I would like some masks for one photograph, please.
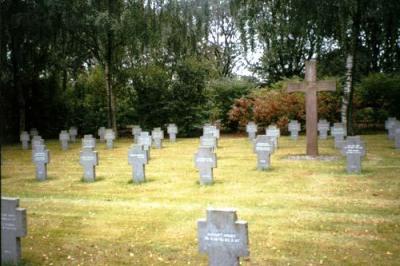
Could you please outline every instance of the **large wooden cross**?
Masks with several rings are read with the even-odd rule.
[[[298,82],[294,83],[287,83],[287,92],[304,92],[306,95],[305,99],[306,111],[306,127],[307,145],[306,154],[312,156],[318,156],[318,142],[317,125],[318,121],[317,106],[317,91],[336,91],[336,81],[332,80],[321,81],[317,81],[316,74],[316,60],[311,60],[305,62],[305,81],[301,83]]]

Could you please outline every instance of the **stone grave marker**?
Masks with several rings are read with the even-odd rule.
[[[139,145],[135,144],[137,145],[132,145],[128,152],[128,162],[132,167],[132,175],[133,181],[134,183],[138,183],[145,182],[145,166],[148,162],[147,157],[147,152],[144,150],[142,145]]]
[[[249,141],[250,140],[254,140],[256,138],[256,134],[258,130],[257,124],[254,123],[256,122],[250,121],[246,126],[246,131],[248,134]]]
[[[36,167],[36,179],[40,181],[46,180],[47,178],[47,165],[50,161],[50,156],[49,152],[46,148],[45,145],[36,145],[34,150],[33,151],[33,163],[35,163]]]
[[[334,140],[335,148],[342,148],[343,145],[345,140],[344,139],[346,135],[346,131],[344,125],[341,123],[334,123],[334,125],[335,126],[331,127],[331,135],[334,136]]]
[[[298,138],[298,133],[301,129],[300,123],[296,120],[291,120],[289,124],[288,125],[288,130],[290,133],[291,139],[293,140],[297,140]]]
[[[142,131],[141,127],[138,125],[133,125],[132,130],[132,135],[134,138],[134,142],[137,143],[138,138],[140,135],[140,134]]]
[[[160,129],[162,128],[154,128],[152,132],[152,137],[151,135],[153,142],[153,147],[158,148],[156,149],[161,149],[162,147],[162,142],[164,138],[164,134],[163,130]]]
[[[385,122],[385,129],[388,130],[388,138],[393,140],[394,138],[394,127],[397,122],[397,119],[394,117],[389,117]]]
[[[309,156],[318,156],[318,148],[317,125],[318,116],[317,99],[317,92],[324,91],[336,91],[336,81],[332,80],[317,80],[317,72],[316,68],[317,62],[316,60],[305,61],[305,78],[302,83],[296,82],[287,84],[287,92],[301,92],[305,93],[306,124],[306,129],[307,147],[306,154]]]
[[[347,166],[346,168],[348,173],[360,173],[361,171],[361,157],[364,157],[366,152],[364,143],[362,142],[360,137],[358,136],[353,136],[351,137],[347,137],[347,138],[342,147],[342,155],[346,156],[347,162]]]
[[[246,221],[238,221],[237,218],[236,210],[232,209],[219,209],[207,208],[207,219],[201,219],[197,221],[198,229],[199,252],[208,254],[209,266],[239,266],[239,257],[249,256],[248,243],[248,226]]]
[[[200,137],[200,146],[211,148],[212,151],[216,151],[215,150],[217,146],[217,140],[213,135],[209,134],[205,135]]]
[[[82,148],[85,149],[95,149],[96,147],[96,139],[92,136],[94,135],[88,134],[83,136],[85,137],[83,138],[82,139]]]
[[[269,168],[270,166],[270,157],[274,150],[273,138],[265,135],[258,135],[255,141],[254,150],[257,155],[257,169],[260,170],[264,170]]]
[[[34,136],[32,139],[32,152],[34,151],[37,145],[44,145],[44,140],[39,136]]]
[[[320,119],[318,123],[319,139],[324,140],[326,140],[328,136],[328,132],[330,128],[330,123],[325,119]]]
[[[112,149],[113,147],[113,142],[115,138],[115,134],[113,130],[111,129],[106,129],[104,137],[106,141],[106,145],[107,149]]]
[[[96,173],[95,168],[99,163],[98,153],[91,148],[89,147],[84,147],[80,153],[80,164],[83,166],[84,170],[84,181],[87,182],[94,182],[96,178]]]
[[[176,136],[178,132],[178,128],[177,128],[176,124],[169,124],[167,128],[167,131],[169,135],[169,138],[170,142],[176,142]]]
[[[195,155],[195,159],[194,157],[196,169],[197,168],[198,168],[200,177],[200,184],[203,185],[208,185],[213,183],[213,168],[217,168],[217,159],[216,154],[212,152],[212,149],[208,147],[204,147],[200,146],[197,153]]]
[[[21,238],[27,235],[27,230],[26,209],[19,207],[19,198],[14,198],[2,197],[1,202],[1,263],[8,264],[18,264],[21,259]]]
[[[217,147],[218,145],[218,140],[220,137],[220,132],[218,128],[214,125],[209,124],[205,124],[203,127],[203,135],[210,135],[210,134],[214,136],[217,140]]]
[[[68,132],[70,136],[70,140],[75,143],[76,141],[76,136],[78,135],[78,131],[76,127],[70,127],[69,131]]]
[[[142,131],[138,139],[138,143],[136,144],[143,146],[143,150],[145,150],[147,154],[147,160],[151,159],[150,158],[150,151],[152,144],[152,139],[148,132],[144,131]]]
[[[21,132],[20,136],[20,140],[22,144],[22,149],[25,150],[29,149],[30,134],[29,136],[28,132],[24,131],[22,132]]]
[[[104,142],[105,140],[105,136],[106,128],[104,127],[100,127],[98,130],[98,134],[100,141],[100,142]]]
[[[266,128],[266,136],[271,137],[273,138],[274,144],[274,149],[277,149],[278,147],[278,140],[280,136],[280,129],[278,128],[274,125],[271,125]]]
[[[70,136],[68,132],[69,131],[64,130],[63,129],[59,135],[59,139],[61,144],[62,150],[67,150],[68,148],[68,141],[70,140]]]
[[[400,121],[396,121],[398,122],[394,125],[394,133],[395,147],[396,149],[400,149]]]
[[[34,136],[38,136],[39,134],[37,129],[35,128],[31,128],[30,131],[30,135],[33,139]]]

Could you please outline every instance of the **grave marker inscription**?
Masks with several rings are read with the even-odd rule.
[[[354,136],[352,137],[347,137],[347,138],[343,145],[342,149],[342,153],[345,157],[346,155],[347,164],[346,168],[348,173],[360,173],[361,171],[361,157],[365,157],[365,146],[360,137],[358,136]]]

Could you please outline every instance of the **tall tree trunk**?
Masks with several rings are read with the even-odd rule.
[[[347,54],[346,63],[346,80],[345,85],[343,91],[342,103],[341,112],[341,121],[345,127],[346,129],[347,127],[348,119],[347,121],[350,93],[352,87],[353,73],[353,55],[350,53]]]
[[[11,48],[11,55],[13,74],[13,81],[15,90],[17,93],[18,106],[19,114],[19,130],[20,132],[26,130],[26,105],[25,98],[21,82],[20,71],[19,72],[20,53],[20,49],[18,41],[13,38],[12,36],[11,41],[12,41]]]

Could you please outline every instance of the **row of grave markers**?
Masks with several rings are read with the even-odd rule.
[[[239,257],[245,256],[249,256],[249,248],[248,225],[246,221],[237,221],[237,214],[235,209],[220,209],[208,208],[206,219],[199,219],[197,222],[197,237],[199,252],[204,253],[208,255],[209,265],[214,266],[226,266],[239,265]],[[27,236],[27,216],[26,209],[19,207],[19,198],[2,197],[1,202],[1,263],[14,264],[18,264],[21,260],[22,255],[21,246],[21,238]]]

